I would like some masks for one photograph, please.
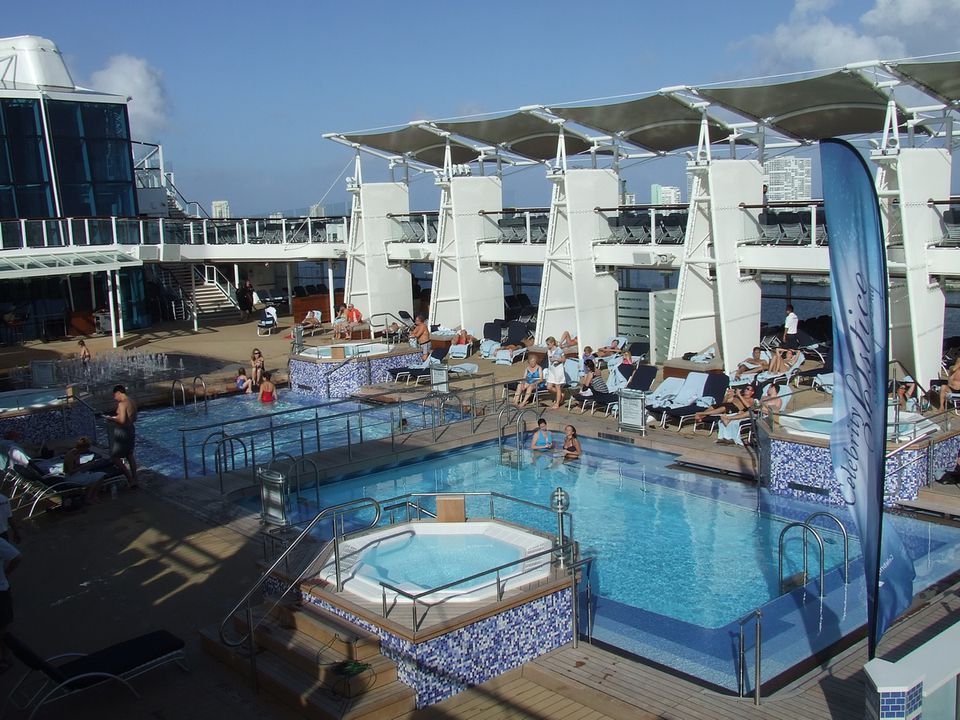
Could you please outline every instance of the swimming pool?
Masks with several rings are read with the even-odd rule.
[[[299,455],[333,447],[346,446],[350,434],[350,442],[388,437],[399,418],[399,409],[347,401],[320,403],[316,398],[282,390],[276,402],[269,404],[260,403],[255,394],[216,398],[208,403],[141,411],[137,421],[137,454],[142,465],[171,477],[184,477],[184,455],[186,451],[187,478],[215,472],[214,455],[219,432],[241,439],[233,448],[238,467],[242,466],[244,447],[251,463],[263,464],[279,453]],[[404,408],[405,431],[428,427],[432,421],[431,408],[408,408]],[[364,408],[363,420],[345,415]]]
[[[843,585],[838,569],[843,560],[840,534],[825,524],[821,532],[826,546],[826,593],[822,604],[817,594],[817,553],[810,552],[811,585],[784,595],[779,594],[777,542],[785,523],[803,519],[824,506],[761,493],[759,513],[757,492],[752,485],[720,480],[672,468],[673,456],[590,439],[584,441],[585,459],[570,463],[542,455],[519,470],[500,464],[497,446],[487,444],[325,485],[320,492],[324,507],[364,496],[386,500],[410,492],[494,491],[545,505],[555,487],[562,486],[570,495],[576,537],[584,553],[597,557],[593,574],[595,639],[731,690],[736,688],[735,653],[739,619],[757,607],[764,607],[764,677],[773,677],[863,625],[863,585],[859,546],[851,537],[851,584]],[[891,516],[917,565],[916,592],[960,568],[960,529]],[[506,504],[497,506],[496,517],[551,533],[552,521],[540,513]],[[785,577],[800,572],[801,541],[799,532],[787,536]],[[468,516],[486,517],[486,498],[468,498]],[[853,524],[841,515],[848,529]]]

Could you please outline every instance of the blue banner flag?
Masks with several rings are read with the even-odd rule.
[[[847,142],[831,139],[820,142],[825,214],[829,223],[829,254],[833,327],[835,388],[830,446],[834,474],[856,525],[863,553],[867,593],[868,646],[871,659],[882,634],[912,602],[915,569],[892,525],[883,526],[883,505],[887,425],[888,341],[888,311],[886,262],[877,196],[871,174],[862,156]]]

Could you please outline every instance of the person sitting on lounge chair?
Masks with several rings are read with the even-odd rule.
[[[757,388],[751,384],[745,386],[729,388],[722,401],[695,414],[694,419],[697,423],[702,422],[707,418],[713,416],[724,416],[743,412],[752,407]]]
[[[560,348],[574,347],[578,345],[578,336],[572,336],[569,331],[565,330],[561,335],[560,339],[558,344]]]
[[[63,463],[63,474],[70,482],[86,487],[85,501],[90,504],[99,503],[98,493],[106,473],[101,470],[104,466],[104,460],[93,457],[90,453],[90,440],[85,437],[80,437],[74,446],[64,454]]]
[[[525,372],[524,379],[518,384],[513,401],[518,407],[522,407],[528,404],[534,392],[545,387],[542,369],[538,363],[536,356],[532,355],[528,357],[528,366]]]
[[[337,308],[336,314],[333,320],[333,339],[347,339],[347,331],[347,308],[346,304],[341,303]]]
[[[606,357],[620,354],[622,350],[619,339],[615,338],[610,342],[610,345],[598,348],[596,352],[597,357],[603,358]]]
[[[792,366],[797,357],[799,351],[795,349],[781,348],[777,348],[774,352],[768,368],[768,373],[772,376],[786,374]]]
[[[734,380],[740,380],[743,375],[752,375],[769,369],[769,364],[762,356],[763,349],[759,346],[753,348],[751,357],[747,358],[740,362],[734,375]]]

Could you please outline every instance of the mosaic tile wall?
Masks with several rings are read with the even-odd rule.
[[[388,369],[406,367],[420,360],[421,356],[419,352],[412,353],[371,358],[360,358],[343,365],[339,362],[321,363],[291,359],[289,364],[290,374],[290,387],[296,392],[322,398],[327,398],[327,374],[331,375],[330,384],[330,398],[347,397],[355,393],[364,385],[382,383],[390,379]]]
[[[34,411],[24,414],[0,418],[0,436],[11,430],[21,433],[27,443],[41,445],[46,441],[64,438],[74,438],[83,435],[94,438],[96,433],[95,418],[93,411],[85,405],[75,404],[71,406],[64,405]],[[101,434],[100,443],[105,443],[106,439]]]
[[[923,692],[923,681],[905,691],[901,689],[874,688],[872,683],[867,683],[866,691],[867,717],[883,720],[919,720],[922,716]]]
[[[771,492],[833,506],[843,505],[843,501],[839,487],[834,480],[829,449],[790,441],[770,439],[768,453],[769,461],[763,465],[767,468],[767,483]],[[886,491],[891,501],[916,499],[920,488],[926,486],[928,465],[926,447],[916,450],[907,450],[888,461]],[[960,450],[960,435],[936,444],[933,455],[933,474],[935,478],[954,466]]]
[[[438,637],[419,643],[412,643],[308,593],[303,599],[379,636],[383,654],[397,664],[399,679],[415,690],[417,709],[437,703],[464,690],[492,679],[572,640],[572,590],[566,588]]]

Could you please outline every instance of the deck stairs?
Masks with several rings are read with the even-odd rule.
[[[221,641],[216,628],[201,629],[202,645],[208,653],[246,677],[251,677],[255,667],[257,685],[308,718],[319,720],[391,720],[410,714],[415,708],[415,695],[412,689],[398,680],[396,663],[381,654],[379,638],[342,620],[335,615],[315,606],[292,603],[273,606],[272,602],[254,610],[256,658],[251,664],[249,644],[232,648]],[[247,620],[235,615],[234,631],[246,634]],[[351,677],[350,670],[360,671]]]
[[[199,274],[196,279],[195,294],[195,301],[199,314],[199,320],[203,322],[237,320],[239,316],[239,312],[233,299],[228,297],[216,284],[203,282]],[[163,268],[185,297],[189,298],[191,291],[191,265],[183,263],[177,264],[164,264]]]

